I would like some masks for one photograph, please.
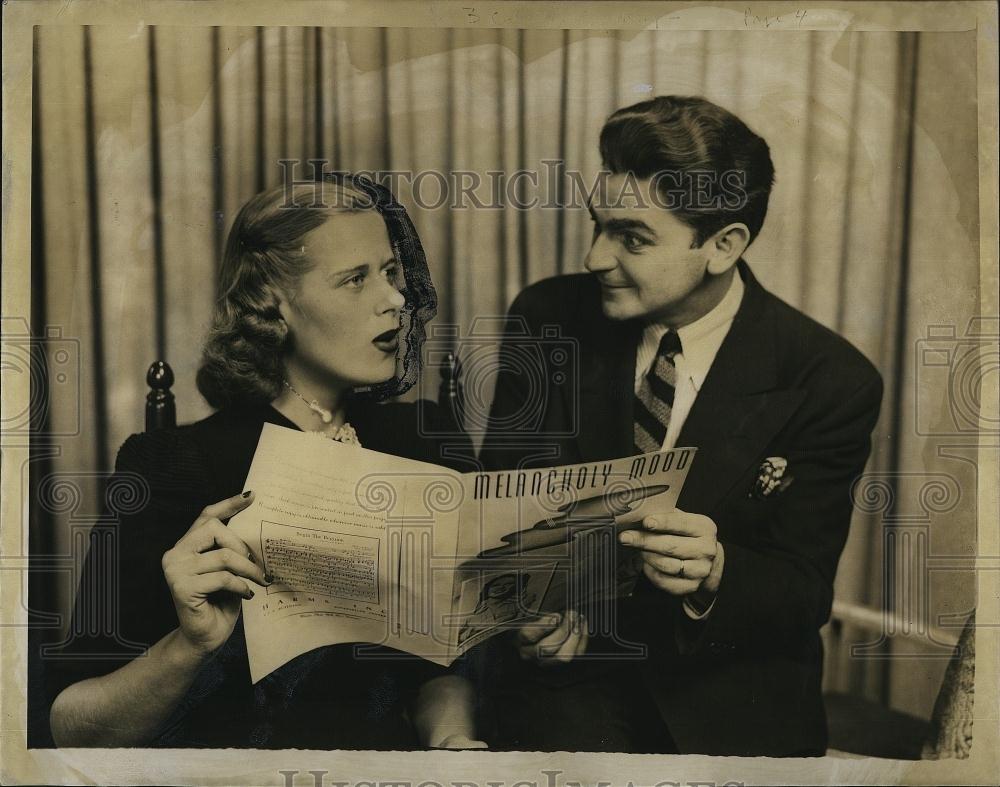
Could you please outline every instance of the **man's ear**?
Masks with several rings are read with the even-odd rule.
[[[747,226],[742,223],[733,223],[721,229],[708,240],[704,247],[708,254],[708,261],[707,272],[713,275],[718,275],[726,272],[737,262],[749,244],[750,232]]]

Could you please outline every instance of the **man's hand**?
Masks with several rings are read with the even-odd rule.
[[[589,638],[586,621],[583,616],[574,611],[568,611],[563,614],[547,615],[520,628],[517,634],[517,643],[520,656],[524,660],[533,660],[542,665],[566,663],[585,652]]]
[[[722,574],[724,558],[723,549],[716,537],[717,529],[715,523],[707,516],[675,510],[643,518],[641,530],[627,530],[620,533],[619,539],[622,544],[640,549],[643,562],[643,572],[656,587],[672,595],[685,596],[697,593],[701,604],[707,606],[718,590]]]

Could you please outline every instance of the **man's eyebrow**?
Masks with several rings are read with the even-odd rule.
[[[652,236],[655,240],[659,236],[648,224],[640,220],[634,219],[614,218],[604,222],[604,227],[607,231],[614,232],[637,230],[645,232]],[[588,201],[587,206],[588,211],[592,219],[596,222],[601,223],[599,218],[594,211],[592,203]]]
[[[641,220],[621,218],[612,218],[603,223],[605,231],[612,232],[633,231],[638,230],[646,233],[654,238],[658,237],[656,232],[647,224]]]

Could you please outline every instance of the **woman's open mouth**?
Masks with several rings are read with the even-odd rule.
[[[397,327],[376,336],[372,343],[381,351],[387,354],[393,354],[397,351],[399,343],[399,328]]]

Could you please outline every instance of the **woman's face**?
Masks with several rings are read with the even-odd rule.
[[[305,253],[313,267],[300,278],[295,292],[282,300],[280,311],[291,332],[291,350],[285,361],[288,374],[311,384],[339,388],[373,384],[385,381],[395,375],[401,310],[406,300],[399,290],[404,285],[401,265],[395,260],[382,217],[375,210],[356,213],[333,214],[323,225],[305,235]]]

